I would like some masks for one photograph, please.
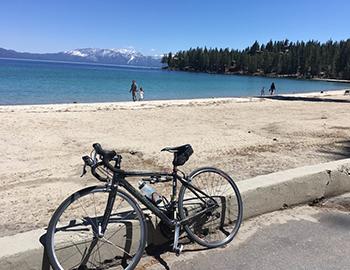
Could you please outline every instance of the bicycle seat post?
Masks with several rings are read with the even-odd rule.
[[[170,212],[171,210],[171,217],[172,219],[176,219],[176,209],[177,201],[176,203],[177,187],[177,170],[176,166],[173,166],[172,177],[173,177],[172,182],[172,193],[170,199],[170,203],[168,209]]]
[[[118,154],[115,158],[115,166],[113,166],[117,169],[120,169],[121,168],[121,164],[122,156]]]

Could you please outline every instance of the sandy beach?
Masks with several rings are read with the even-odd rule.
[[[2,187],[0,193],[0,237],[47,226],[50,217],[61,201],[70,194],[85,186],[100,183],[88,174],[83,178],[79,178],[82,171],[82,156],[90,153],[93,142],[100,142],[103,147],[114,149],[123,156],[123,169],[161,170],[170,168],[172,157],[169,153],[159,153],[163,147],[190,143],[194,149],[194,154],[183,168],[186,173],[199,166],[216,166],[226,171],[235,179],[240,181],[250,177],[295,167],[314,164],[342,158],[350,157],[350,95],[345,96],[343,91],[326,91],[322,94],[318,93],[298,94],[293,96],[305,98],[300,100],[278,100],[266,98],[223,98],[190,100],[129,102],[89,104],[36,105],[14,106],[0,106],[0,145],[1,149],[0,176]],[[317,98],[313,102],[307,98]],[[163,187],[155,187],[161,192]]]

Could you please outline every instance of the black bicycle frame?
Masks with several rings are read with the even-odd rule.
[[[173,211],[175,213],[176,202],[175,200],[177,192],[177,179],[184,185],[192,191],[199,199],[205,202],[202,198],[198,193],[212,199],[216,203],[215,199],[208,195],[191,184],[187,179],[182,177],[177,174],[176,168],[175,167],[172,173],[156,172],[133,171],[129,172],[125,171],[122,175],[114,172],[110,186],[111,190],[106,207],[105,214],[102,223],[102,233],[104,233],[106,229],[111,213],[113,206],[115,197],[119,186],[124,188],[148,209],[157,216],[164,222],[169,226],[172,227],[177,224],[182,225],[214,208],[217,204],[207,208],[197,213],[182,220],[177,220],[175,216],[173,216],[173,219],[169,218],[164,212],[150,201],[129,183],[125,178],[128,177],[172,177],[173,185],[172,194],[170,203]]]

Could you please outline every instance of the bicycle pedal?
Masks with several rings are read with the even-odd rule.
[[[180,244],[180,245],[177,246],[179,247],[174,248],[175,254],[176,252],[176,256],[179,256],[183,250],[184,246]]]

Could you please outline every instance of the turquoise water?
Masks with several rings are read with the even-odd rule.
[[[169,71],[154,69],[108,66],[84,64],[13,60],[0,59],[0,104],[39,104],[85,102],[107,102],[132,100],[129,91],[131,82],[134,78],[140,86],[144,88],[146,100],[199,98],[214,97],[249,96],[260,95],[260,89],[265,85],[266,93],[272,81],[274,81],[277,89],[277,93],[283,93],[304,92],[350,88],[350,84],[328,82],[285,79],[276,79],[261,77],[218,75]]]

